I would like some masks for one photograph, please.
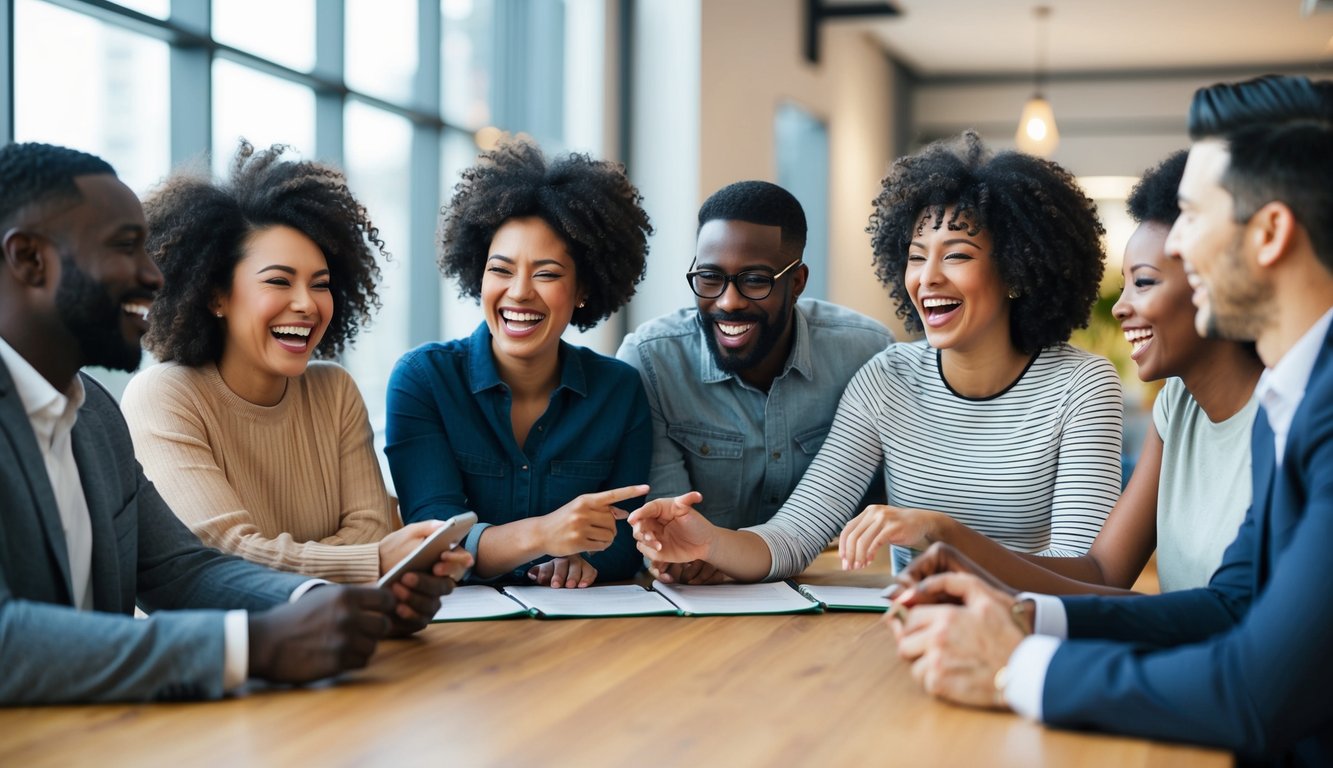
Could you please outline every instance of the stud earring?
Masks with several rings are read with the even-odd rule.
[[[1007,294],[1009,299],[1013,300],[1019,298],[1021,294],[1017,289],[1010,289]]]
[[[219,319],[223,317],[223,313],[221,311],[217,311],[213,314]]]
[[[583,309],[586,305],[586,300],[582,301],[580,301],[576,308],[578,308]]]

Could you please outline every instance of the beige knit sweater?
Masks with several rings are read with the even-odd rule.
[[[302,376],[291,379],[281,403],[270,407],[253,405],[231,392],[212,363],[193,368],[170,362],[153,366],[134,376],[123,394],[122,408],[131,431],[137,457],[167,503],[204,543],[267,566],[341,582],[373,581],[379,574],[378,541],[399,525],[374,454],[372,434],[363,400],[348,372],[333,363],[313,362]]]

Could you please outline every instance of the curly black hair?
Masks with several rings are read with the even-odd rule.
[[[196,366],[221,358],[226,327],[211,314],[210,302],[231,290],[234,268],[243,256],[245,242],[252,233],[274,226],[288,226],[308,236],[320,249],[328,263],[334,310],[327,329],[313,356],[332,359],[343,350],[381,304],[376,290],[380,275],[375,255],[389,256],[363,205],[353,196],[341,171],[317,162],[283,160],[284,144],[259,151],[242,139],[226,183],[217,183],[189,172],[176,172],[144,201],[149,230],[147,250],[163,274],[164,284],[153,304],[144,345],[161,360]]]
[[[538,216],[562,239],[573,261],[585,304],[573,312],[571,323],[586,331],[627,303],[646,271],[647,237],[654,231],[640,203],[642,198],[619,164],[594,160],[583,154],[568,154],[548,162],[539,147],[526,140],[510,140],[481,155],[478,164],[464,171],[449,205],[443,209],[439,231],[438,263],[444,276],[458,280],[460,295],[479,299],[486,260],[493,237],[505,220]]]
[[[1097,295],[1105,260],[1102,227],[1093,201],[1085,196],[1072,175],[1055,163],[1011,150],[992,155],[975,132],[967,131],[958,138],[932,143],[916,154],[897,160],[883,181],[867,231],[871,236],[876,274],[898,304],[897,311],[909,330],[920,331],[923,327],[904,285],[908,247],[925,214],[934,217],[933,227],[945,225],[954,230],[989,231],[993,245],[992,255],[1000,276],[1011,295],[1010,336],[1015,348],[1028,354],[1068,339],[1074,329],[1086,326]],[[954,211],[947,221],[943,218],[947,209]]]
[[[0,225],[7,229],[16,214],[32,205],[68,200],[77,201],[82,197],[74,178],[84,175],[115,175],[113,168],[100,157],[65,147],[39,143],[14,143],[0,148]]]
[[[1179,214],[1178,190],[1188,155],[1188,150],[1180,150],[1170,155],[1153,168],[1147,170],[1133,188],[1127,200],[1128,212],[1136,223],[1151,222],[1168,226],[1173,225]]]

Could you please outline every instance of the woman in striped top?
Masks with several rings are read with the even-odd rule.
[[[1083,553],[1096,536],[1119,491],[1122,405],[1120,383],[1110,362],[1067,345],[1071,330],[1086,323],[1103,269],[1102,231],[1093,203],[1083,195],[1072,176],[1055,164],[1011,151],[992,156],[974,133],[935,145],[897,162],[885,180],[870,224],[878,277],[887,284],[909,329],[925,329],[925,341],[894,344],[867,363],[848,386],[821,451],[783,508],[766,524],[734,532],[714,528],[692,510],[698,493],[652,502],[631,516],[642,551],[653,561],[705,560],[739,581],[788,577],[801,571],[845,526],[844,541],[873,541],[900,516],[919,510],[945,514],[1019,551],[1055,555]],[[884,473],[890,503],[857,510],[858,500],[878,470]],[[846,567],[860,567],[868,556],[847,559]],[[898,566],[907,562],[907,551],[894,553]]]
[[[1253,393],[1263,368],[1253,344],[1198,336],[1185,268],[1178,255],[1166,253],[1167,235],[1179,214],[1177,194],[1187,155],[1182,149],[1146,173],[1127,200],[1129,212],[1139,225],[1127,244],[1123,265],[1124,289],[1112,312],[1120,321],[1142,381],[1168,380],[1156,400],[1134,474],[1089,551],[1076,557],[1034,557],[1013,552],[946,516],[924,513],[902,516],[880,535],[893,543],[940,542],[951,546],[1013,588],[1050,594],[1125,592],[1136,580],[1155,548],[1162,592],[1206,586],[1235,535],[1250,502],[1250,432],[1258,405]],[[862,540],[857,547],[874,548],[883,542]]]
[[[378,305],[375,251],[384,247],[363,206],[353,196],[340,172],[318,163],[283,161],[281,146],[259,152],[243,141],[227,185],[179,172],[148,198],[145,207],[150,233],[147,248],[164,275],[164,285],[152,305],[145,345],[163,362],[136,375],[121,402],[143,470],[178,516],[207,544],[267,566],[341,582],[373,582],[441,524],[434,522],[402,527],[379,470],[365,406],[351,375],[333,362],[311,362],[311,357],[336,357]],[[471,559],[462,551],[445,556],[451,575],[460,578]]]

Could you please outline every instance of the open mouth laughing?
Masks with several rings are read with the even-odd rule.
[[[1125,339],[1132,346],[1131,359],[1137,360],[1144,349],[1147,348],[1154,338],[1154,332],[1149,328],[1132,328],[1123,330]]]
[[[925,311],[925,323],[931,327],[938,327],[949,322],[963,304],[962,300],[949,297],[929,297],[921,299],[922,306]]]
[[[280,346],[290,352],[303,353],[308,349],[310,336],[312,332],[312,326],[302,325],[277,325],[270,328],[270,332]]]

